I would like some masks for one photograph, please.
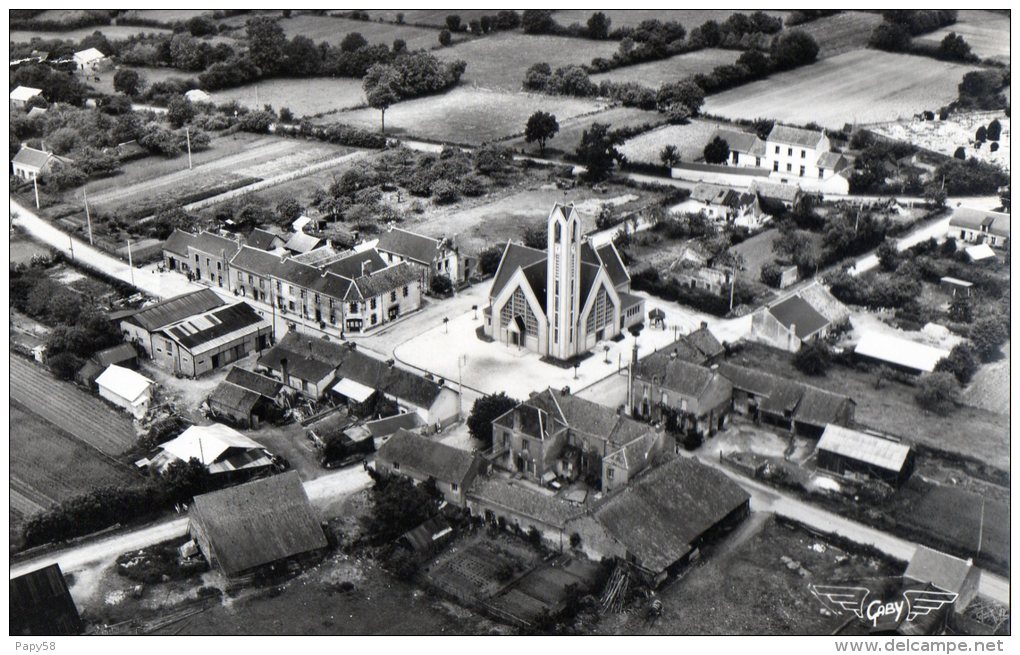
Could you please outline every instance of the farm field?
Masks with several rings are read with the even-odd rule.
[[[1010,17],[993,12],[980,10],[959,10],[957,23],[916,38],[920,41],[938,43],[951,32],[960,35],[971,47],[972,52],[979,57],[998,60],[1008,64],[1010,60]]]
[[[398,13],[402,13],[404,17],[404,23],[411,25],[427,25],[437,27],[446,27],[446,17],[453,14],[460,16],[462,24],[467,25],[473,20],[479,19],[485,15],[494,15],[498,13],[498,9],[451,9],[425,10],[409,9],[405,10],[371,10],[367,12],[372,20],[381,19],[388,22],[396,22]]]
[[[304,14],[281,20],[277,23],[283,28],[289,39],[299,34],[312,39],[316,44],[325,41],[337,47],[347,35],[354,32],[360,33],[370,44],[382,44],[390,47],[395,39],[404,39],[409,50],[439,48],[438,30],[386,23],[361,21],[335,17]],[[454,35],[454,42],[469,38],[464,34]]]
[[[697,161],[703,159],[703,149],[719,125],[708,120],[696,119],[684,125],[667,125],[631,138],[624,143],[620,150],[630,161],[660,164],[659,154],[665,145],[675,145],[680,151],[681,159],[686,162]]]
[[[556,135],[546,143],[546,155],[571,152],[577,147],[584,131],[596,122],[609,124],[612,130],[641,127],[650,124],[654,126],[663,123],[666,118],[657,112],[627,107],[615,107],[596,113],[583,115],[568,119],[557,118],[560,128]],[[527,144],[523,136],[518,136],[507,142],[512,147],[525,149],[528,153],[539,154],[538,143]]]
[[[791,71],[707,97],[703,109],[705,113],[732,119],[752,119],[764,117],[795,124],[814,122],[824,127],[838,129],[847,123],[866,124],[900,119],[947,104],[957,97],[959,84],[964,74],[976,68],[916,56],[861,49],[849,52]]]
[[[218,105],[235,101],[244,106],[261,109],[263,105],[270,104],[276,111],[287,106],[297,118],[319,115],[365,105],[365,99],[360,79],[349,78],[306,78],[300,79],[279,78],[264,80],[253,84],[218,90],[211,94],[213,103]]]
[[[148,10],[130,10],[123,15],[127,18],[144,19],[146,20],[157,21],[168,24],[180,21],[186,21],[192,18],[205,15],[210,15],[214,12],[209,9],[150,9]]]
[[[97,397],[89,394],[70,383],[57,380],[41,367],[18,356],[11,356],[10,362],[11,399],[23,405],[26,409],[106,454],[115,457],[134,445],[136,436],[132,422],[127,413],[116,410]]]
[[[30,263],[33,257],[38,256],[45,256],[53,252],[49,247],[41,243],[30,238],[12,233],[9,245],[9,262],[13,265]]]
[[[198,73],[191,73],[173,68],[122,66],[118,66],[118,70],[122,68],[135,70],[140,76],[143,82],[143,88],[147,88],[156,83],[165,81],[172,78],[181,79],[197,79]],[[111,95],[117,93],[113,87],[113,80],[115,71],[108,71],[104,74],[100,74],[98,83],[93,77],[87,83],[99,92]]]
[[[390,135],[473,145],[503,139],[523,132],[528,117],[537,110],[553,113],[560,121],[602,109],[603,105],[588,99],[522,93],[510,93],[460,86],[442,95],[419,98],[393,105],[385,112],[386,132]],[[340,122],[371,130],[380,129],[380,112],[372,107],[332,115],[317,122]]]
[[[132,26],[104,25],[61,31],[44,31],[14,30],[9,33],[9,43],[31,42],[33,38],[39,38],[45,40],[68,40],[76,42],[90,35],[97,30],[101,32],[110,40],[125,39],[139,34],[160,33],[168,34],[171,30],[145,26]]]
[[[850,11],[846,11],[839,14],[825,17],[796,26],[790,29],[802,30],[814,38],[820,49],[818,55],[819,60],[853,50],[866,47],[872,32],[883,20],[880,14]]]
[[[849,552],[801,529],[788,526],[771,517],[754,513],[721,543],[706,549],[700,564],[693,567],[683,578],[673,580],[656,592],[664,611],[658,620],[649,623],[641,607],[625,614],[607,614],[597,628],[598,634],[650,634],[671,635],[720,634],[773,634],[830,635],[847,617],[821,614],[818,600],[809,589],[808,584],[833,584],[841,581],[900,574],[903,567],[890,562]],[[784,555],[798,563],[807,576],[784,565]]]
[[[631,66],[624,67],[591,76],[591,80],[596,83],[610,81],[622,83],[633,82],[657,90],[664,82],[674,82],[691,75],[711,72],[717,66],[733,64],[740,57],[741,51],[710,48],[701,50],[677,55],[668,59],[653,61]]]
[[[662,9],[658,10],[646,9],[611,9],[602,11],[611,19],[611,28],[624,27],[635,27],[641,22],[647,20],[676,21],[682,24],[688,31],[710,20],[721,23],[740,10],[720,9]],[[596,10],[571,9],[554,11],[553,17],[560,25],[567,26],[575,22],[584,25]],[[781,18],[785,18],[787,11],[766,11],[767,14]],[[743,13],[753,13],[753,10],[743,10]]]
[[[321,142],[313,142],[281,137],[246,135],[239,134],[213,139],[211,149],[196,154],[194,168],[188,171],[186,154],[169,161],[151,157],[128,163],[121,175],[97,181],[87,187],[90,204],[105,211],[115,211],[141,202],[153,206],[205,188],[223,187],[255,178],[262,179],[344,154],[350,149]]]
[[[10,449],[11,495],[11,508],[21,515],[26,516],[84,492],[93,487],[128,483],[140,477],[125,465],[112,461],[64,430],[29,411],[21,404],[12,400],[10,404],[11,428],[9,432]]]
[[[487,88],[508,91],[520,91],[526,70],[534,64],[541,62],[548,63],[552,69],[570,64],[580,65],[589,63],[594,57],[610,57],[617,49],[617,43],[612,41],[595,41],[544,35],[529,35],[518,32],[508,32],[475,39],[435,52],[436,56],[448,61],[460,59],[469,63],[460,84],[474,85]]]
[[[907,141],[917,146],[947,155],[952,156],[957,148],[963,145],[968,158],[974,158],[999,165],[1006,171],[1010,171],[1010,118],[1002,112],[975,112],[971,113],[954,113],[945,121],[920,121],[914,120],[874,126],[872,130],[877,133],[894,139]],[[1002,128],[998,151],[992,152],[990,148],[991,143],[985,143],[979,148],[974,147],[975,131],[981,126],[986,126],[994,119],[999,120]]]
[[[1009,412],[1010,371],[1010,347],[1008,343],[1003,348],[1003,358],[995,362],[982,365],[962,394],[963,403],[1008,416]]]

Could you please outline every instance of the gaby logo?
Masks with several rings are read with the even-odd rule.
[[[894,629],[904,622],[911,622],[919,617],[927,615],[955,602],[958,594],[930,589],[912,589],[904,591],[899,596],[882,598],[865,586],[809,585],[810,592],[828,609],[838,614],[849,612],[855,615],[873,629]]]

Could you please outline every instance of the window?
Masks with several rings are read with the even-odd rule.
[[[790,148],[788,148],[788,156],[793,156],[793,151],[792,147]]]
[[[242,274],[239,270],[237,273],[237,278],[238,282],[241,282],[243,279]]]
[[[378,321],[377,322],[377,318],[376,314],[373,314],[372,313],[370,323],[371,321],[371,325],[376,325]]]
[[[221,262],[218,261],[217,264],[217,270],[221,270],[222,269],[222,265]]]
[[[819,179],[823,179],[824,177],[824,169],[819,168],[819,173],[818,175]]]
[[[281,292],[282,290],[282,285],[280,281],[278,281],[277,280],[276,285],[277,292]]]
[[[400,470],[400,466],[399,462],[394,462],[393,465],[393,469],[396,470]]]
[[[200,258],[198,254],[195,255],[195,260],[196,264],[199,264],[200,262]]]
[[[777,146],[775,146],[775,154],[780,154],[780,148],[777,144]]]
[[[306,296],[306,291],[305,289],[301,289],[300,292],[300,296],[303,300]]]
[[[458,491],[458,484],[456,483],[451,483],[451,490],[455,492]]]
[[[786,170],[787,172],[791,172],[792,170],[792,164],[788,163],[786,165]]]
[[[607,477],[609,481],[613,480],[614,474],[614,469],[610,467],[611,468],[607,468]]]
[[[409,295],[409,286],[405,285],[403,288],[403,295],[404,297],[408,297]]]
[[[799,169],[799,175],[800,177],[804,177],[805,173],[805,166],[800,166]]]
[[[801,152],[801,159],[806,158],[806,150],[802,149]]]
[[[288,306],[291,312],[295,310],[295,304],[293,300],[289,301],[288,302]]]
[[[774,172],[778,172],[779,170],[779,163],[780,162],[777,161],[773,162],[773,170]]]
[[[397,292],[398,291],[394,290],[390,292],[390,298],[391,302],[393,302],[397,300]]]
[[[760,167],[761,165],[761,159],[760,157],[756,157],[755,160],[755,165],[756,167]]]
[[[374,309],[373,310],[377,308],[377,299],[373,297],[370,301],[370,309]]]

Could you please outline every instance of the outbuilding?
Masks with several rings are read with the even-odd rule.
[[[862,359],[883,363],[901,371],[913,374],[928,373],[933,372],[938,361],[948,356],[949,352],[943,349],[915,342],[885,333],[870,332],[863,335],[854,348],[855,356]]]
[[[59,565],[55,563],[10,579],[9,588],[10,622],[10,635],[14,637],[23,636],[46,637],[80,635],[84,630],[84,626]]]
[[[839,475],[864,476],[881,480],[895,486],[900,485],[908,479],[914,469],[914,456],[910,446],[885,436],[863,432],[836,425],[827,425],[816,447],[818,467]]]
[[[132,370],[116,365],[110,365],[95,381],[101,397],[131,413],[137,419],[142,418],[148,410],[155,382]]]
[[[41,89],[23,86],[19,86],[10,92],[9,96],[11,106],[19,109],[24,108],[31,99],[42,94]]]

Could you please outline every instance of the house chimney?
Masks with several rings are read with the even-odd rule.
[[[560,389],[561,396],[569,396],[570,394],[570,388],[569,386],[565,386]]]
[[[708,323],[705,321],[701,321],[700,326],[701,329],[707,329],[708,327]]]
[[[285,357],[280,360],[281,373],[284,385],[289,385],[288,364],[288,359]]]
[[[444,386],[446,381],[445,378],[438,378],[437,383],[437,385],[442,386]]]
[[[362,276],[370,275],[372,271],[372,262],[367,260],[362,263],[361,268],[361,272]]]
[[[638,363],[638,346],[636,340],[632,350],[632,359],[631,364],[636,367]]]
[[[788,349],[792,352],[793,345],[796,338],[796,323],[791,323],[789,327],[788,342]]]
[[[386,364],[387,364],[389,368],[393,368],[395,365],[395,360],[391,358],[391,359],[386,360]]]

